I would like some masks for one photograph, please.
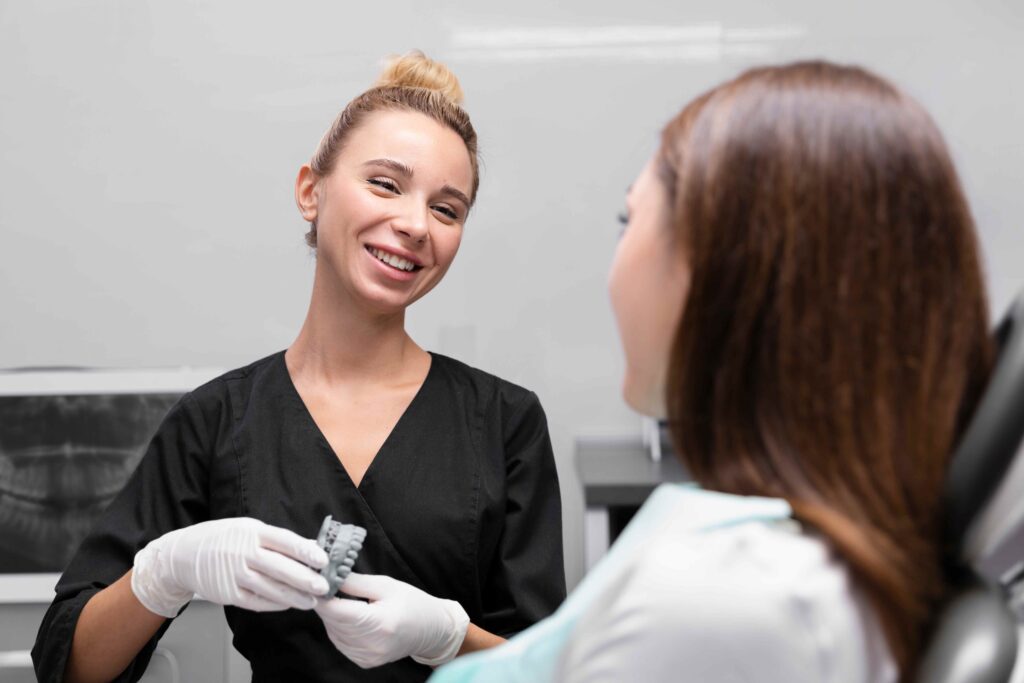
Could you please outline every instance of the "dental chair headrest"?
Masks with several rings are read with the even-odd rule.
[[[1011,550],[1011,561],[1018,560],[1020,551],[1005,540],[1018,532],[1024,515],[1024,457],[1016,457],[1024,434],[1024,293],[1020,294],[995,332],[1000,352],[991,377],[973,417],[952,457],[945,485],[946,541],[952,556],[960,565],[957,587],[939,614],[930,641],[922,654],[916,677],[917,683],[1005,683],[1013,678],[1018,652],[1017,624],[1007,605],[1008,594],[998,580],[999,570],[992,563],[993,550],[1003,546]]]
[[[1019,490],[1007,498],[1005,485],[1018,476],[1006,476],[1009,468],[1012,474],[1024,475],[1024,458],[1020,458],[1010,469],[1024,436],[1024,293],[1020,293],[996,331],[999,354],[989,382],[972,419],[951,460],[944,492],[947,517],[946,538],[951,548],[963,548],[965,559],[978,559],[974,556],[985,545],[991,547],[994,541],[991,536],[1000,530],[987,529],[987,539],[978,539],[971,522],[982,521],[1000,498],[1006,498],[1011,506],[1024,497]],[[998,515],[1004,527],[1017,523],[1021,519],[1007,519],[1007,510]],[[1015,513],[1024,514],[1024,506]],[[978,516],[987,505],[986,514]],[[1009,531],[1003,528],[1003,536]]]

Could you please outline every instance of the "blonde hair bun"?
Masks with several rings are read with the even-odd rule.
[[[440,92],[449,100],[458,105],[462,104],[464,96],[463,91],[456,76],[442,63],[432,60],[419,50],[414,50],[404,55],[392,57],[388,61],[374,86],[376,88],[399,87],[421,88]]]

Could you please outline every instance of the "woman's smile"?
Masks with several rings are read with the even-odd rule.
[[[410,257],[404,257],[392,251],[367,244],[364,248],[364,252],[374,263],[377,270],[388,277],[398,281],[405,282],[413,280],[418,272],[424,267]]]

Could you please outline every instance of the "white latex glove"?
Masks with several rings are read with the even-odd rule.
[[[364,669],[374,667],[410,656],[421,664],[437,666],[453,660],[462,645],[469,623],[468,615],[458,602],[433,597],[413,586],[384,575],[366,575],[351,573],[339,589],[349,595],[369,599],[368,603],[350,599],[334,598],[322,600],[315,609],[324,623],[328,636],[340,652]]]
[[[231,605],[255,611],[279,611],[291,608],[312,609],[328,588],[327,580],[309,566],[320,568],[327,564],[327,556],[314,540],[304,538],[289,530],[269,525],[255,519],[242,517],[207,521],[169,532],[152,541],[136,554],[130,586],[141,603],[152,612],[170,618],[176,616],[180,608],[195,597],[224,605]]]

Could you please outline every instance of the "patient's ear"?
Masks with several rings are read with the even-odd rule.
[[[319,178],[309,165],[305,164],[300,169],[295,182],[295,200],[303,219],[309,222],[314,222],[317,217],[317,213],[319,194]]]

